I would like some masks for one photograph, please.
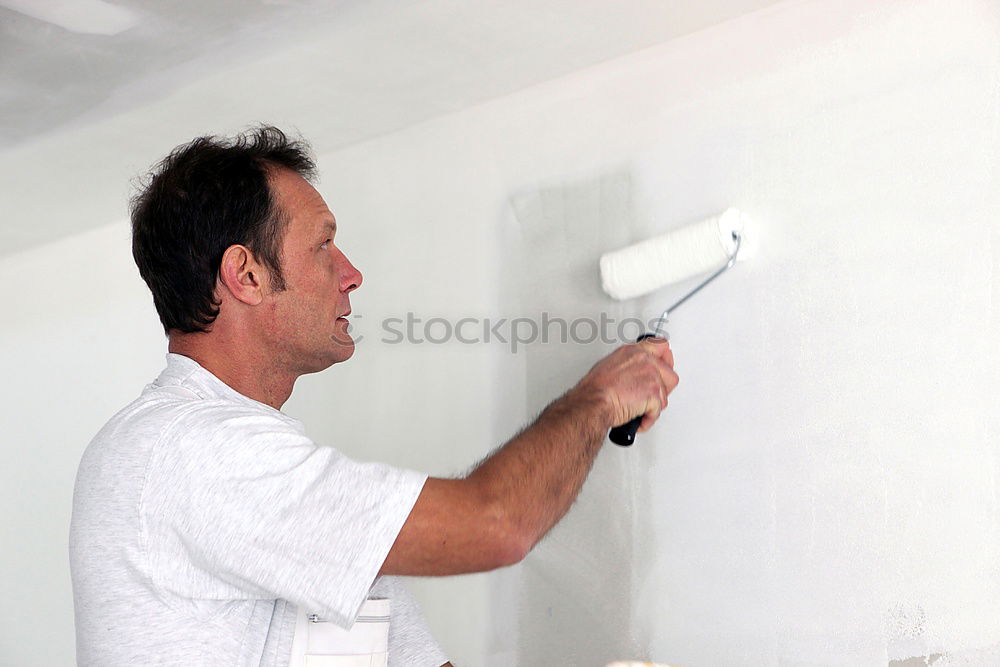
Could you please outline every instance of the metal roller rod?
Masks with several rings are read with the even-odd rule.
[[[661,336],[661,328],[671,312],[675,310],[711,282],[734,265],[741,245],[742,235],[733,230],[732,235],[735,242],[736,246],[727,262],[697,286],[664,311],[661,315],[655,326],[653,331],[654,335],[669,339],[669,334],[664,332]]]

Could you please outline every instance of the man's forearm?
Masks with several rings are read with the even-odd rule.
[[[525,553],[533,547],[562,517],[573,503],[602,445],[611,421],[611,407],[604,399],[592,393],[576,390],[568,393],[548,406],[534,423],[491,455],[470,474],[468,479],[477,483],[495,507],[501,507],[505,519],[524,540]]]
[[[678,378],[672,369],[672,354],[664,341],[625,346],[599,361],[566,395],[550,404],[534,423],[486,459],[466,477],[459,479],[428,478],[381,568],[380,574],[423,575],[446,575],[489,570],[519,562],[552,526],[565,514],[579,492],[610,427],[642,414],[642,430],[654,424]]]
[[[429,478],[380,571],[381,574],[426,575],[445,575],[488,570],[519,562],[556,522],[565,514],[579,491],[605,436],[610,412],[602,399],[588,397],[600,395],[585,389],[575,389],[549,405],[534,423],[491,455],[463,479]]]

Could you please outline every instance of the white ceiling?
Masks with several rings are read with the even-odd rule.
[[[177,144],[199,134],[230,132],[258,120],[299,128],[320,154],[453,111],[775,4],[772,0],[373,0],[0,0],[0,228],[0,254],[6,254],[122,218],[130,179]]]

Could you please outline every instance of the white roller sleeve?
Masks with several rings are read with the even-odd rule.
[[[731,208],[721,214],[680,228],[622,249],[604,254],[600,260],[602,287],[607,294],[616,299],[621,300],[637,297],[667,285],[719,268],[728,261],[736,247],[732,234],[743,230],[743,216],[738,209]]]

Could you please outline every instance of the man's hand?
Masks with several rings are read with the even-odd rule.
[[[639,431],[646,431],[652,426],[668,403],[668,397],[680,380],[673,369],[673,354],[668,342],[661,338],[647,338],[635,344],[623,346],[597,363],[583,379],[570,391],[569,395],[582,393],[602,397],[610,406],[611,427],[623,424],[640,415],[644,415]]]
[[[596,364],[569,392],[549,405],[532,425],[492,454],[464,479],[428,479],[379,572],[383,575],[448,575],[489,570],[519,562],[565,513],[575,499],[610,429],[643,414],[641,430],[648,430],[666,406],[669,394],[678,382],[669,345],[664,339],[649,339],[619,348]]]

